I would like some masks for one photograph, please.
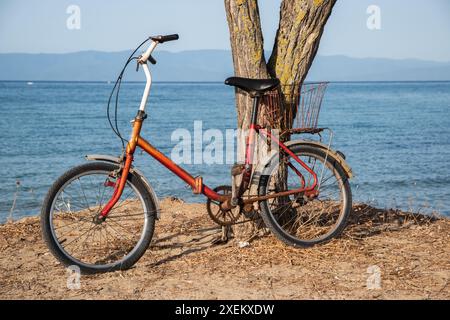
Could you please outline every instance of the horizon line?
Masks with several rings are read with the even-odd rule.
[[[337,83],[335,84],[344,83],[446,83],[450,82],[450,79],[446,80],[347,80],[341,80],[337,81],[329,80],[325,81],[325,80],[304,81],[304,83],[318,82]],[[52,80],[4,80],[0,79],[0,82],[21,83],[29,83],[27,82],[38,83],[92,83],[107,84],[111,84],[115,83],[115,80]],[[153,84],[223,84],[223,81],[154,81]],[[145,81],[122,81],[122,85],[124,83],[138,84],[145,83]]]

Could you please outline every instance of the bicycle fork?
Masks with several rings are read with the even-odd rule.
[[[112,198],[108,202],[101,211],[97,219],[104,221],[106,217],[111,210],[121,197],[127,181],[134,157],[134,153],[137,145],[143,121],[146,117],[146,115],[143,111],[139,111],[133,122],[133,129],[132,133],[131,138],[126,147],[125,157],[125,161],[121,170],[120,178],[116,182],[115,187]]]

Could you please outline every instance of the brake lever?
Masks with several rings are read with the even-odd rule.
[[[155,65],[157,62],[153,57],[151,54],[148,59],[149,60],[151,64]]]
[[[142,56],[141,56],[137,59],[136,72],[140,71],[139,70],[139,67],[141,63],[140,59],[141,59]],[[151,56],[149,56],[148,60],[149,60],[151,64],[155,65],[158,62]]]
[[[137,73],[139,70],[140,63],[139,59],[141,58],[137,59],[136,70]]]

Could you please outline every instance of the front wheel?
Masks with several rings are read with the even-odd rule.
[[[265,224],[275,236],[287,244],[296,247],[306,247],[327,241],[339,235],[343,230],[351,210],[352,204],[351,190],[348,179],[341,165],[329,153],[327,157],[326,150],[314,147],[301,145],[293,145],[290,150],[316,173],[318,182],[314,195],[302,192],[272,198],[260,202],[261,215]],[[259,195],[262,196],[305,188],[313,185],[313,176],[294,159],[286,153],[281,152],[279,156],[272,160],[261,177],[259,187]]]
[[[100,222],[95,218],[112,196],[116,183],[120,176],[119,165],[101,162],[92,162],[74,168],[68,171],[55,182],[49,191],[44,201],[41,213],[41,226],[44,239],[53,255],[66,266],[74,265],[79,267],[82,273],[94,273],[128,269],[144,254],[151,241],[153,235],[156,215],[156,206],[148,192],[144,183],[140,177],[130,172],[122,196],[107,216],[105,221]]]

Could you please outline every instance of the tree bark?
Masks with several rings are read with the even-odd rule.
[[[335,4],[336,0],[283,0],[280,12],[280,21],[272,54],[269,60],[268,66],[271,76],[280,79],[282,85],[290,85],[303,82],[309,70],[316,55],[324,28]]]
[[[322,35],[327,21],[337,0],[283,0],[281,4],[280,13],[280,20],[273,49],[268,64],[268,71],[271,77],[280,79],[281,85],[283,103],[279,108],[287,108],[287,110],[279,110],[280,114],[289,115],[285,117],[287,122],[278,124],[281,131],[292,128],[292,124],[293,120],[296,115],[296,107],[291,104],[296,99],[294,95],[298,94],[317,53]]]
[[[335,4],[336,0],[283,0],[280,9],[280,21],[272,53],[267,65],[264,54],[264,43],[260,21],[259,9],[257,0],[224,0],[229,29],[235,75],[250,78],[264,78],[271,77],[280,79],[283,89],[286,85],[301,84],[304,80],[316,55],[324,28]],[[237,91],[236,102],[238,117],[238,127],[242,128],[248,125],[251,108],[250,99]]]
[[[258,4],[258,0],[225,0],[225,7],[229,29],[235,75],[239,77],[261,79],[268,78],[269,75],[264,54],[264,44],[260,20]],[[250,97],[236,89],[236,99],[238,122],[238,128],[247,128],[250,122],[251,108],[252,106]]]
[[[289,107],[286,102],[290,100],[291,90],[297,90],[304,80],[316,55],[324,28],[337,0],[283,0],[281,4],[279,25],[271,56],[267,64],[264,54],[264,43],[257,0],[224,0],[229,29],[235,75],[240,77],[257,78],[266,78],[271,77],[280,79],[282,87],[282,98],[285,103],[285,107]],[[251,98],[236,89],[237,124],[239,128],[248,128],[250,122],[251,104]],[[260,111],[259,120],[264,126],[267,113],[263,105]],[[291,123],[280,123],[272,129],[287,129],[291,127]],[[242,143],[239,148],[239,153],[244,152]],[[285,111],[280,109],[280,114]]]

